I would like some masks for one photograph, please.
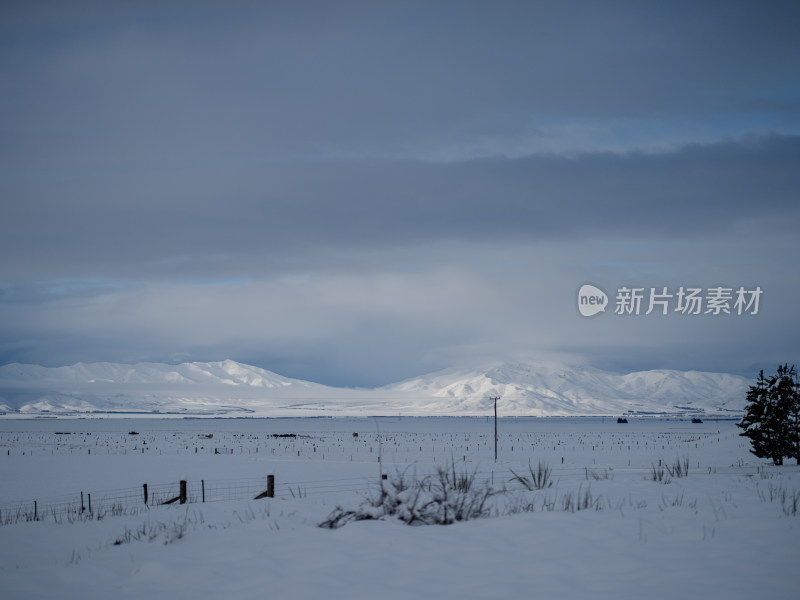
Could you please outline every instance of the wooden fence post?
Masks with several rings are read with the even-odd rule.
[[[148,486],[145,482],[143,485],[144,495],[144,502],[146,506],[148,502]]]
[[[205,500],[205,493],[204,480],[201,480],[202,497],[202,501],[204,504]]]
[[[185,504],[187,501],[187,483],[185,480],[181,480],[180,483],[180,504]]]
[[[81,513],[83,513],[85,511],[84,498],[83,492],[81,490],[80,494],[81,498]]]
[[[267,480],[267,490],[256,496],[254,499],[260,499],[268,497],[269,498],[274,498],[274,475],[268,475]]]
[[[36,501],[34,501],[34,520],[37,521],[38,521],[38,502]]]
[[[89,492],[88,497],[88,506],[89,514],[92,515],[91,495]]]

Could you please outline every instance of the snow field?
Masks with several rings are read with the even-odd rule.
[[[413,595],[477,598],[528,597],[599,598],[750,597],[754,594],[794,598],[800,578],[792,567],[797,552],[800,473],[793,464],[777,469],[752,456],[732,421],[707,421],[702,424],[662,419],[633,419],[622,425],[611,419],[500,419],[499,462],[494,462],[493,422],[479,418],[170,420],[166,419],[0,420],[0,508],[5,512],[34,500],[43,508],[38,522],[8,521],[0,527],[0,594],[4,598],[160,598],[263,597],[267,591],[292,598],[406,598]],[[338,506],[354,508],[378,488],[379,471],[431,474],[442,465],[507,490],[492,498],[494,517],[442,527],[409,527],[396,522],[354,522],[332,532],[315,526]],[[144,506],[142,483],[166,497],[177,492],[179,479],[189,481],[188,505]],[[552,468],[550,487],[530,492],[513,480],[511,470],[525,476],[541,462]],[[276,498],[253,501],[270,473],[276,476]],[[62,507],[80,505],[80,491],[93,495],[93,515]],[[669,476],[669,470],[688,462],[688,477]],[[206,482],[206,504],[199,501],[197,484]]]

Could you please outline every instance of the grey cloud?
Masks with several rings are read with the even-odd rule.
[[[13,79],[1,106],[23,129],[9,128],[15,142],[24,136],[35,151],[61,162],[65,144],[73,146],[67,161],[87,170],[119,154],[125,162],[148,155],[180,165],[180,155],[246,160],[248,156],[308,153],[318,147],[375,151],[452,144],[503,131],[517,132],[555,118],[683,117],[760,114],[754,107],[795,101],[781,112],[797,115],[796,91],[790,83],[800,78],[796,32],[800,13],[792,2],[743,3],[739,2],[650,4],[608,3],[503,4],[496,7],[466,3],[232,3],[223,10],[204,3],[129,4],[116,11],[93,4],[74,4],[43,23],[33,20],[25,3],[10,4],[8,24],[2,31],[10,51],[0,65]]]
[[[746,228],[755,231],[788,229],[797,217],[796,189],[800,188],[800,137],[768,137],[693,147],[658,155],[586,155],[577,158],[529,157],[518,159],[486,159],[457,163],[425,163],[417,161],[306,161],[288,164],[268,164],[248,172],[197,174],[183,185],[169,177],[163,187],[157,173],[152,181],[136,181],[129,178],[87,186],[84,181],[31,185],[24,201],[10,202],[0,232],[4,270],[65,276],[86,276],[88,271],[108,277],[168,276],[182,278],[240,276],[259,266],[280,269],[283,258],[295,266],[298,259],[336,250],[349,251],[434,243],[438,241],[530,241],[565,238],[683,238]],[[15,196],[12,185],[3,190],[6,198]]]

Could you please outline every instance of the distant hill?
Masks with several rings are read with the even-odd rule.
[[[356,416],[379,415],[488,415],[492,410],[492,396],[501,396],[501,416],[575,416],[641,414],[671,414],[738,415],[743,411],[748,380],[740,376],[709,372],[658,370],[618,375],[591,368],[553,363],[499,364],[483,370],[448,369],[379,388],[369,389],[337,388],[285,377],[260,368],[227,360],[219,362],[196,362],[173,365],[158,363],[121,364],[113,363],[86,363],[54,368],[14,363],[0,367],[0,411],[10,415],[122,415],[143,414],[213,416]]]
[[[436,409],[458,413],[467,412],[485,414],[492,404],[490,397],[501,396],[504,414],[525,414],[545,416],[610,415],[628,413],[672,414],[676,413],[739,414],[744,409],[746,389],[750,383],[745,377],[727,374],[691,371],[657,370],[618,375],[588,367],[579,367],[550,363],[504,364],[484,370],[448,369],[388,386],[384,389],[435,398]]]

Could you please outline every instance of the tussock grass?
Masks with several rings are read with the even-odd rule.
[[[679,459],[674,463],[672,467],[665,465],[665,467],[671,477],[676,478],[680,478],[687,477],[689,473],[689,461],[688,457],[682,461]]]
[[[551,487],[552,483],[551,477],[552,471],[550,467],[545,463],[539,461],[535,471],[529,462],[529,476],[519,475],[511,469],[511,473],[515,476],[508,481],[515,481],[521,483],[528,491],[539,490]]]

